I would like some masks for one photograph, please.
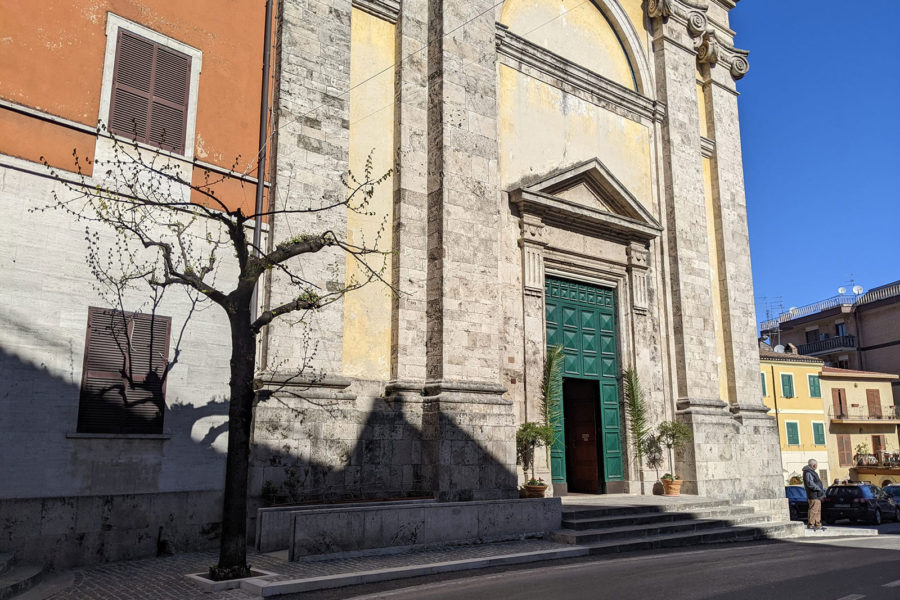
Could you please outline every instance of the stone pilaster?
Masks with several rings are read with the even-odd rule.
[[[285,0],[282,12],[278,94],[276,100],[277,151],[275,209],[304,209],[342,201],[348,193],[341,179],[348,171],[349,149],[350,27],[351,0],[333,0],[327,4]],[[339,300],[307,317],[307,328],[293,326],[285,319],[278,319],[268,326],[268,368],[299,371],[311,367],[320,372],[341,373],[343,337],[343,301]],[[340,238],[346,237],[346,208],[339,207],[318,213],[278,215],[272,220],[273,238],[276,242],[299,234],[332,231]],[[322,295],[345,288],[345,255],[341,249],[331,249],[296,259],[294,272],[302,274]],[[304,290],[278,270],[273,270],[270,305],[278,305],[297,297]]]
[[[397,293],[393,295],[391,376],[395,383],[392,394],[410,388],[411,382],[418,382],[419,392],[425,379],[426,282],[427,206],[427,146],[428,54],[426,50],[427,38],[428,0],[404,0],[397,22],[395,54],[398,58],[396,76],[394,205],[392,283]]]
[[[508,497],[515,495],[514,420],[511,403],[503,399],[497,349],[500,345],[499,272],[500,198],[498,184],[495,19],[492,1],[430,0],[428,19],[428,63],[427,276],[426,403],[424,436],[431,440],[430,453],[435,468],[436,496],[445,500]]]
[[[667,228],[664,242],[668,247],[669,268],[675,341],[677,392],[679,398],[717,399],[719,395],[715,339],[710,332],[714,331],[714,310],[710,284],[710,259],[708,245],[696,87],[696,54],[693,48],[693,32],[675,17],[667,18],[658,15],[653,21],[653,48],[655,56],[658,99],[667,104],[667,117],[662,127],[663,137],[662,151]]]
[[[752,279],[747,274],[751,272],[750,254],[737,99],[733,74],[720,65],[704,68],[706,73],[704,87],[710,136],[715,142],[715,152],[712,158],[712,189],[718,223],[722,314],[728,371],[733,376],[729,382],[729,397],[739,404],[762,405],[759,378],[758,352]]]

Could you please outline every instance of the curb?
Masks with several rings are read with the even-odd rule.
[[[260,581],[245,581],[240,584],[242,590],[264,597],[271,597],[287,594],[320,590],[356,585],[388,581],[442,573],[480,569],[488,567],[527,563],[548,560],[586,556],[589,549],[577,546],[568,548],[502,555],[484,558],[468,559],[361,572],[352,572],[328,576],[270,582]]]

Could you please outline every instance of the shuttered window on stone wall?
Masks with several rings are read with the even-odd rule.
[[[768,396],[766,380],[765,373],[760,373],[761,380],[761,384],[762,396],[764,397]]]
[[[812,425],[815,445],[825,445],[825,438],[824,423],[814,422]]]
[[[191,57],[119,28],[110,106],[109,128],[112,133],[170,151],[184,153],[191,63]]]
[[[171,319],[159,315],[127,313],[109,309],[90,307],[89,311],[83,374],[79,404],[77,432],[84,433],[137,434],[162,434],[165,399],[165,378],[168,356]]]
[[[793,376],[790,374],[781,374],[782,392],[782,396],[785,398],[794,398],[794,393]]]
[[[787,445],[800,445],[800,441],[799,424],[796,422],[785,422],[786,431]]]
[[[851,466],[852,462],[852,452],[850,435],[846,434],[840,434],[836,436],[837,440],[839,459],[839,466]]]

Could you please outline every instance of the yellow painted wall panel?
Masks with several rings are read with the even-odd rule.
[[[394,109],[394,25],[355,8],[351,18],[350,113],[349,162],[351,172],[359,179],[363,176],[366,162],[371,153],[373,169],[372,176],[378,178],[392,168]],[[377,280],[347,294],[344,303],[343,375],[373,380],[387,380],[390,374],[391,314],[392,307],[391,292],[387,285]],[[363,211],[348,210],[347,218],[348,240],[351,244],[388,252],[391,246],[392,192],[393,185],[390,177],[375,188],[375,192]],[[347,285],[367,279],[366,269],[353,257],[348,255],[346,265]],[[370,256],[365,260],[389,280],[390,272],[390,254]]]
[[[502,189],[508,189],[526,180],[596,157],[607,166],[618,180],[647,208],[653,212],[651,197],[651,132],[648,127],[568,94],[501,64],[499,94],[500,116],[500,173]]]
[[[532,42],[630,89],[636,89],[632,67],[625,52],[621,41],[601,11],[591,1],[577,0],[507,0],[502,9],[500,22],[508,27],[510,31]]]

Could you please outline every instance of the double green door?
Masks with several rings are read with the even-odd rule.
[[[597,431],[599,461],[602,466],[601,484],[611,481],[622,481],[624,477],[618,384],[618,363],[616,333],[615,300],[613,289],[547,277],[545,287],[545,306],[547,343],[548,347],[563,346],[563,377],[596,381],[598,386]],[[565,413],[554,444],[551,450],[551,467],[553,483],[566,483]]]

